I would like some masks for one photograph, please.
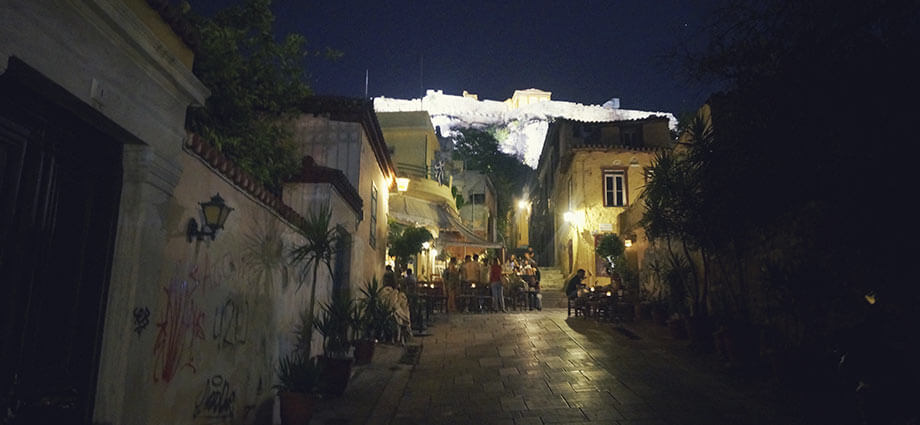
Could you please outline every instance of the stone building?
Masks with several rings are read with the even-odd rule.
[[[603,264],[595,254],[596,241],[604,234],[621,232],[621,215],[630,205],[638,203],[642,188],[647,178],[645,171],[655,157],[656,150],[670,148],[672,144],[667,117],[654,116],[643,119],[597,123],[560,119],[550,125],[540,159],[531,202],[530,244],[543,258],[540,262],[557,266],[566,274],[582,267],[592,275],[588,282],[609,283]],[[622,239],[635,239],[643,237],[638,233],[620,234]]]

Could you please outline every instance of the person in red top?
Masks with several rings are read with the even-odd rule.
[[[491,286],[492,303],[493,311],[498,311],[507,312],[504,301],[502,278],[502,268],[498,258],[494,258],[489,271],[489,279]]]

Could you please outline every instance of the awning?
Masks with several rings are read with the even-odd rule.
[[[483,248],[502,248],[501,243],[491,242],[481,238],[465,225],[456,214],[445,205],[404,195],[390,196],[389,205],[389,215],[398,222],[409,225],[416,225],[438,229],[438,240],[441,245],[448,246],[461,246]]]

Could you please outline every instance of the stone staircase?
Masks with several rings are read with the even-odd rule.
[[[565,282],[565,277],[562,271],[557,267],[546,267],[540,266],[542,302],[544,308],[567,308],[567,301],[563,289]]]

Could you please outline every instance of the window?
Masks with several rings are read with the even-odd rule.
[[[370,214],[371,218],[370,223],[370,230],[369,243],[371,247],[376,248],[377,220],[377,213],[378,191],[375,184],[372,184],[372,187],[370,199]]]
[[[621,128],[621,143],[626,146],[637,147],[642,145],[642,134],[640,126],[628,126]]]
[[[485,202],[485,194],[481,193],[473,193],[475,194],[471,194],[471,203],[474,204],[484,204]]]
[[[603,173],[604,206],[609,207],[620,207],[626,205],[626,190],[625,173],[622,171],[617,171],[605,170]]]

